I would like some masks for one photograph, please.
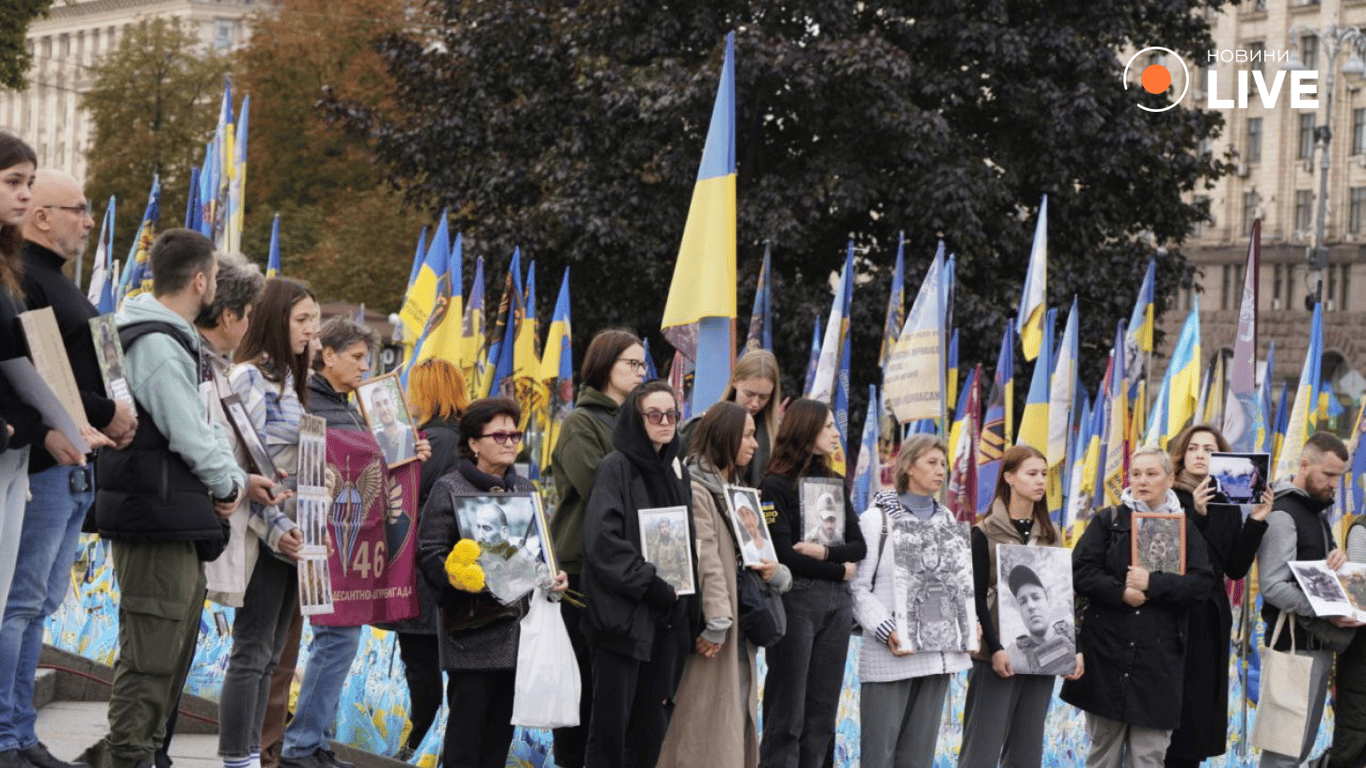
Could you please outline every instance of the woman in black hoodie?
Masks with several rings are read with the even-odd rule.
[[[642,555],[639,510],[680,506],[688,508],[687,550],[696,573],[696,549],[692,524],[690,479],[680,457],[676,429],[680,415],[676,395],[666,382],[651,381],[635,388],[620,409],[613,436],[614,449],[599,466],[584,520],[585,563],[582,580],[587,606],[581,627],[592,654],[593,693],[585,768],[611,768],[654,765],[659,755],[685,659],[698,629],[700,613],[693,595],[681,598]]]

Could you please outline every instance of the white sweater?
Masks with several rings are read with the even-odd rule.
[[[860,527],[868,547],[868,556],[861,562],[851,585],[855,617],[864,632],[859,658],[859,677],[862,682],[888,682],[936,674],[953,673],[968,669],[972,664],[967,652],[926,651],[898,657],[893,655],[886,643],[877,638],[878,629],[893,617],[893,587],[895,559],[890,547],[891,536],[882,537],[884,512],[875,504],[860,515]],[[953,524],[952,515],[943,507],[938,505],[931,521],[944,524]],[[873,573],[878,577],[873,585]]]

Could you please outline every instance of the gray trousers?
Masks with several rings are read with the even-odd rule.
[[[1087,768],[1160,768],[1164,766],[1166,751],[1170,742],[1172,731],[1132,725],[1102,717],[1089,712],[1086,714],[1088,734],[1091,744],[1086,763]]]
[[[1289,756],[1263,750],[1259,764],[1260,768],[1291,768],[1308,758],[1317,738],[1322,718],[1334,656],[1333,652],[1328,650],[1297,650],[1296,654],[1312,658],[1310,695],[1305,729],[1299,755]]]
[[[937,674],[889,682],[864,682],[860,694],[861,768],[933,768],[937,740],[943,720],[944,706],[949,685],[950,674]]]
[[[3,616],[15,571],[29,489],[28,470],[30,448],[26,446],[21,448],[0,451],[0,616]]]
[[[964,714],[964,727],[958,768],[1037,768],[1041,765],[1045,722],[1057,678],[1043,675],[1017,675],[1004,679],[998,676],[987,662],[975,660],[969,675]]]
[[[233,628],[233,645],[222,689],[220,704],[219,755],[228,758],[244,758],[260,752],[262,728],[268,706],[273,672],[280,659],[288,638],[292,618],[297,606],[297,567],[273,556],[267,547],[258,543],[259,551],[243,601],[243,606],[236,611]]]

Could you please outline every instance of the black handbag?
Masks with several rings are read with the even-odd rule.
[[[785,633],[787,619],[784,606],[780,597],[772,592],[758,574],[740,564],[737,572],[739,627],[744,637],[757,646],[769,647],[781,640]]]

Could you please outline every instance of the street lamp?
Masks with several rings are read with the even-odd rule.
[[[1355,86],[1366,79],[1366,64],[1361,57],[1361,50],[1366,47],[1366,34],[1356,27],[1344,27],[1334,23],[1324,31],[1302,26],[1294,26],[1289,32],[1288,47],[1296,52],[1282,67],[1288,70],[1306,69],[1306,64],[1300,57],[1301,40],[1309,36],[1315,37],[1325,55],[1327,67],[1323,91],[1324,95],[1320,123],[1314,130],[1315,146],[1320,155],[1319,182],[1314,242],[1306,258],[1315,274],[1315,286],[1311,306],[1323,300],[1324,273],[1328,267],[1328,250],[1325,243],[1329,162],[1329,151],[1334,91],[1339,57],[1345,47],[1351,52],[1341,69],[1344,76]]]

